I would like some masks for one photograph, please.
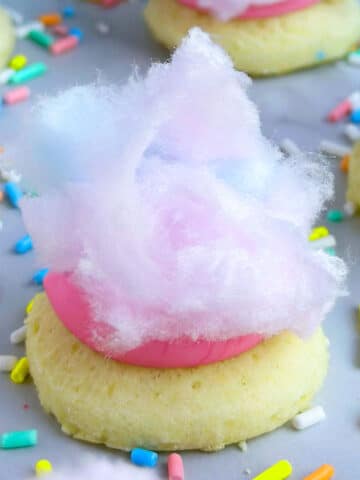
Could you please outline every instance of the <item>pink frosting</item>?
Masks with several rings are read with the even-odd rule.
[[[162,368],[181,368],[203,365],[227,359],[245,352],[260,343],[263,337],[257,334],[251,334],[223,341],[209,341],[202,339],[194,341],[187,337],[180,338],[175,341],[161,341],[155,340],[147,342],[136,348],[124,353],[122,349],[118,350],[116,339],[119,334],[116,328],[106,323],[94,320],[84,292],[72,282],[70,275],[49,273],[45,278],[44,285],[47,295],[54,310],[67,328],[83,343],[109,358],[126,363],[147,367]]]
[[[183,4],[190,8],[211,13],[223,20],[227,20],[231,18],[252,19],[256,19],[274,17],[283,15],[306,8],[314,4],[319,2],[319,0],[287,0],[278,2],[274,2],[269,3],[269,0],[256,0],[251,3],[247,2],[234,2],[235,5],[229,10],[226,9],[222,10],[224,2],[216,0],[216,3],[209,2],[205,2],[202,0],[178,0],[178,2]]]

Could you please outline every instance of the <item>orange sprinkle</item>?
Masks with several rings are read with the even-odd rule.
[[[324,464],[316,470],[309,475],[303,478],[305,479],[302,480],[328,480],[332,478],[335,472],[334,468],[333,466],[328,464]]]
[[[4,193],[1,189],[0,191],[0,201],[1,203],[4,199]]]
[[[44,14],[39,17],[39,21],[44,25],[48,27],[57,25],[61,23],[62,21],[62,17],[60,14],[56,13],[47,13],[49,14]]]
[[[347,173],[349,169],[350,157],[350,155],[347,155],[343,156],[340,162],[339,168],[341,168],[339,169],[345,173]]]

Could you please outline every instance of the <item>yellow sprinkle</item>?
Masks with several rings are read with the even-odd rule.
[[[309,241],[314,241],[327,236],[329,235],[329,233],[328,229],[324,226],[321,226],[314,228],[309,236]]]
[[[27,315],[29,315],[33,308],[34,302],[34,300],[35,296],[27,305],[25,310]]]
[[[17,361],[10,374],[10,377],[13,383],[18,384],[20,384],[24,382],[29,373],[29,365],[27,357],[22,357]]]
[[[51,462],[45,459],[41,459],[37,461],[35,465],[35,472],[37,477],[41,477],[46,475],[52,472],[53,470]]]
[[[23,55],[16,55],[11,59],[8,66],[14,70],[20,70],[26,66],[27,62],[27,57]]]

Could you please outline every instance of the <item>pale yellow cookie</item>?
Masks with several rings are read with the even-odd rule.
[[[236,358],[207,366],[185,369],[158,369],[134,367],[106,359],[85,346],[66,330],[53,311],[44,293],[36,297],[33,308],[28,318],[27,349],[31,373],[38,391],[41,403],[46,411],[55,415],[64,432],[76,438],[125,450],[135,447],[143,447],[159,450],[176,450],[189,449],[218,450],[227,445],[254,437],[277,428],[309,405],[313,396],[323,383],[328,363],[327,341],[321,330],[306,342],[289,333],[279,335]]]
[[[0,8],[0,68],[5,67],[7,63],[15,45],[15,31],[13,26],[11,20],[8,15],[4,10]]]
[[[256,20],[235,20],[223,22],[207,14],[201,13],[180,4],[175,0],[150,0],[145,10],[145,19],[155,38],[167,47],[172,49],[176,47],[191,27],[198,26],[211,35],[230,55],[236,67],[241,70],[256,76],[280,74],[340,58],[360,39],[360,4],[355,0],[324,0],[306,9],[278,17]]]

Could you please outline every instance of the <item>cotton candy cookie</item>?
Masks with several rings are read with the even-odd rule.
[[[11,53],[15,45],[15,32],[11,20],[6,12],[0,7],[0,68],[5,67],[9,59]]]
[[[242,18],[241,9],[250,5],[257,7],[262,3],[269,9],[274,2],[243,2],[237,0],[228,2],[198,1],[198,5],[210,6],[211,12],[207,13],[196,8],[190,8],[185,0],[150,0],[145,10],[145,19],[155,38],[167,47],[172,49],[178,45],[190,28],[196,25],[211,34],[213,39],[221,45],[231,56],[237,68],[256,76],[280,74],[334,60],[345,55],[360,38],[360,6],[356,0],[325,0],[280,14],[278,9],[273,9],[273,14],[264,18],[258,13],[250,17]],[[234,17],[239,11],[240,5],[240,18]]]
[[[333,194],[332,177],[322,159],[299,154],[287,159],[262,133],[258,111],[247,95],[250,79],[236,70],[227,54],[199,29],[193,29],[167,64],[154,64],[144,77],[134,76],[124,88],[98,84],[76,87],[51,98],[43,98],[34,110],[20,156],[11,151],[30,187],[36,189],[40,196],[20,198],[21,212],[40,262],[51,270],[44,280],[44,293],[35,300],[27,322],[27,353],[33,378],[45,410],[54,414],[65,432],[75,437],[127,450],[138,446],[155,450],[194,449],[215,450],[274,429],[307,406],[323,381],[327,366],[327,347],[320,325],[338,297],[345,294],[346,267],[341,259],[312,248],[307,238],[325,202]],[[38,152],[32,164],[23,161],[29,148]]]

